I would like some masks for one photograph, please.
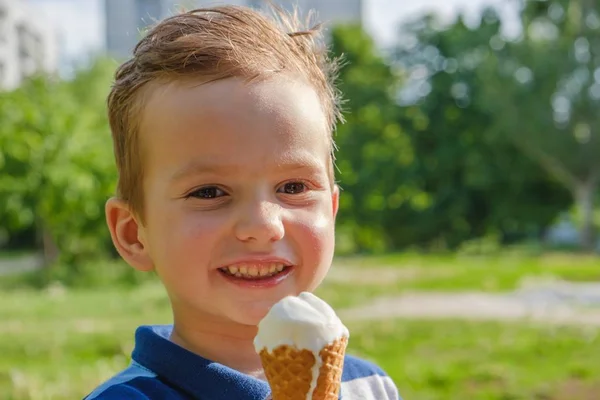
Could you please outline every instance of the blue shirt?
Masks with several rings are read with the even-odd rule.
[[[265,400],[270,394],[270,388],[266,382],[203,358],[188,351],[169,340],[172,326],[142,326],[137,329],[135,335],[135,345],[130,366],[104,383],[87,396],[84,400],[197,400]],[[393,381],[376,365],[352,356],[347,355],[344,362],[340,399],[346,400],[401,400]]]

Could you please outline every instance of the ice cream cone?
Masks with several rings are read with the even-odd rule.
[[[307,310],[297,312],[296,307],[302,308],[302,303],[288,298],[281,308],[285,310],[285,317],[274,323],[272,315],[263,325],[259,325],[259,336],[255,343],[262,362],[265,374],[271,388],[273,400],[337,400],[339,395],[346,347],[348,342],[348,332],[331,308],[321,300],[310,294],[303,293],[301,299],[310,304],[314,314],[309,316]],[[266,345],[265,340],[269,341],[271,345]],[[279,313],[277,307],[273,314]]]

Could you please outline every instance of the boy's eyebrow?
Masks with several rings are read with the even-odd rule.
[[[207,162],[204,160],[195,160],[186,164],[172,175],[171,180],[178,181],[191,176],[203,174],[233,175],[248,168],[242,164],[222,164],[211,162]],[[319,162],[313,157],[300,157],[296,158],[289,158],[276,164],[276,168],[291,171],[304,169],[315,170],[322,168]]]
[[[181,168],[179,169],[172,175],[171,180],[176,181],[183,179],[190,176],[202,174],[232,174],[237,172],[241,169],[239,165],[221,165],[213,163],[208,163],[202,160],[195,160],[187,163]]]

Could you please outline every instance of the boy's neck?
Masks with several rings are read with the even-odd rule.
[[[200,323],[186,323],[175,319],[174,326],[170,339],[174,343],[204,358],[221,364],[258,379],[265,380],[264,374],[259,355],[255,351],[253,341],[257,331],[257,326],[234,324],[227,326],[202,319]]]

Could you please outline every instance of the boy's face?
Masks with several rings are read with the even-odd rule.
[[[256,325],[272,304],[285,296],[315,289],[323,279],[331,264],[334,248],[334,221],[338,206],[338,192],[330,177],[330,149],[326,118],[316,93],[309,85],[283,78],[250,84],[234,78],[203,85],[176,83],[153,90],[144,112],[140,134],[144,163],[144,225],[139,227],[140,242],[169,293],[177,318],[200,318],[204,321],[224,321]]]

